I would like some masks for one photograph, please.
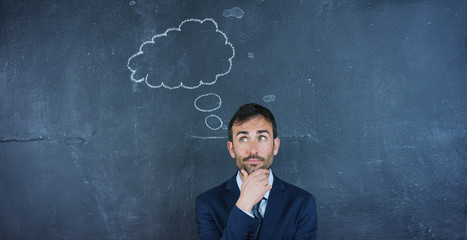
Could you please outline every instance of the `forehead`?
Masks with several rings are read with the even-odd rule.
[[[233,124],[232,129],[233,135],[235,135],[239,132],[256,133],[257,131],[261,131],[266,130],[270,134],[272,134],[272,124],[263,117],[261,116],[257,116],[240,123],[237,123]]]

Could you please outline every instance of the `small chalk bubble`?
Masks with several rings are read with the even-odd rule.
[[[128,4],[131,6],[137,5],[136,4],[136,2],[134,1],[132,1]]]
[[[266,102],[271,102],[275,101],[276,97],[275,95],[267,95],[263,97],[263,101]]]
[[[223,11],[223,16],[226,17],[231,17],[242,18],[244,14],[244,12],[241,8],[237,7],[235,7],[231,9],[227,9]]]
[[[195,108],[198,110],[202,112],[211,112],[216,110],[220,108],[222,104],[222,100],[219,95],[218,95],[214,93],[208,93],[200,96],[195,99],[194,104]]]
[[[223,121],[216,115],[210,115],[205,118],[205,123],[208,128],[212,130],[216,130],[220,129],[223,125]]]
[[[250,52],[248,54],[248,58],[254,58],[254,54]]]

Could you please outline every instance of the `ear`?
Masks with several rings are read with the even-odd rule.
[[[228,141],[227,144],[228,149],[231,156],[231,157],[235,159],[235,153],[233,143],[234,142]]]
[[[274,156],[278,154],[278,152],[280,144],[280,140],[279,138],[275,138],[274,141],[274,148],[273,150]]]

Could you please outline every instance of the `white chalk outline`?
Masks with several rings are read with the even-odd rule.
[[[220,108],[222,104],[222,100],[220,96],[218,94],[212,93],[206,93],[208,94],[204,94],[198,97],[194,100],[194,107],[198,110],[202,112],[211,112],[216,110]],[[207,110],[199,108],[196,103],[198,99],[202,98],[201,97],[209,96],[212,95],[216,96],[219,100],[219,106],[212,109],[207,109]]]
[[[128,60],[127,64],[127,68],[132,72],[130,77],[132,81],[139,83],[145,81],[146,85],[152,88],[158,88],[163,87],[171,90],[176,89],[181,87],[187,89],[194,89],[199,87],[202,85],[211,85],[216,83],[218,78],[225,75],[229,73],[232,67],[232,60],[235,56],[235,50],[232,44],[228,40],[226,34],[218,29],[218,24],[214,19],[210,18],[206,18],[202,20],[190,18],[182,21],[178,28],[171,28],[167,29],[164,33],[155,35],[148,41],[144,42],[139,48],[139,52],[131,56]],[[210,82],[204,82],[201,79],[200,82],[197,86],[185,86],[182,81],[179,85],[172,87],[168,86],[163,82],[160,84],[155,86],[148,83],[147,78],[148,80],[148,74],[143,78],[139,79],[135,79],[134,76],[137,70],[130,67],[131,60],[140,55],[144,54],[143,47],[147,44],[155,44],[155,39],[161,37],[167,36],[168,32],[173,31],[181,31],[182,25],[188,22],[198,22],[201,24],[206,21],[210,21],[214,24],[216,28],[216,32],[222,34],[225,39],[225,45],[229,45],[232,49],[232,57],[228,58],[229,64],[229,68],[225,73],[216,74],[214,81]]]
[[[271,94],[263,96],[262,100],[267,103],[272,102],[274,102],[276,100],[276,96],[274,94]]]
[[[212,130],[216,130],[220,129],[223,125],[223,122],[220,117],[219,117],[216,115],[212,114],[210,115],[205,118],[205,122],[206,126]],[[220,123],[219,127],[215,128],[211,127],[208,123],[207,120],[209,117],[213,117],[217,118],[220,122]]]
[[[230,9],[225,9],[223,12],[223,16],[226,17],[232,17],[239,18],[239,19],[243,18],[245,12],[241,8],[236,6],[237,7],[234,7]],[[240,10],[240,15],[242,16],[239,16],[235,14],[232,13],[236,11],[236,10]]]
[[[191,135],[191,138],[200,139],[206,139],[204,140],[209,139],[227,139],[227,137],[225,136],[218,136],[220,137],[214,136],[201,136]]]

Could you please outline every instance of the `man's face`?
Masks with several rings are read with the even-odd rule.
[[[234,124],[232,127],[232,134],[233,138],[232,142],[229,141],[227,145],[232,158],[236,158],[236,164],[239,170],[244,169],[250,174],[257,169],[269,169],[273,162],[273,157],[277,155],[280,143],[279,138],[273,139],[272,124],[261,116],[251,118],[251,119],[240,124]]]

